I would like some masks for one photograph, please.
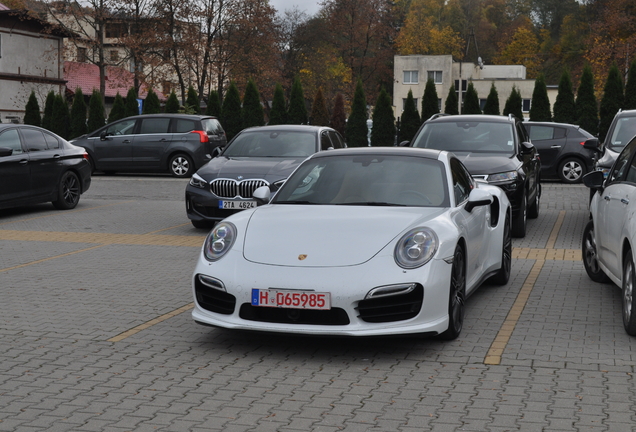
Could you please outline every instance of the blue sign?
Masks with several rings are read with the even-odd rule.
[[[143,100],[141,99],[137,99],[138,107],[139,114],[143,114],[142,113]]]

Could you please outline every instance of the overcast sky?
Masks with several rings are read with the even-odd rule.
[[[270,4],[281,14],[286,10],[291,9],[295,6],[309,15],[314,15],[319,9],[319,5],[317,0],[270,0]]]

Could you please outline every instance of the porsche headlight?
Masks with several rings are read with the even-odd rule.
[[[394,255],[396,263],[402,268],[411,269],[419,267],[430,261],[434,255],[437,249],[439,241],[435,233],[431,230],[427,228],[416,228],[406,233],[398,242],[395,248]]]
[[[207,187],[208,183],[201,177],[195,173],[192,176],[189,183],[191,186],[199,188],[204,189]]]
[[[212,261],[216,261],[223,257],[230,249],[235,241],[237,232],[236,228],[232,223],[226,222],[219,222],[207,236],[204,246],[204,254],[207,260]]]
[[[517,179],[518,175],[517,171],[511,171],[507,172],[493,174],[490,174],[487,179],[488,182],[497,183],[505,182],[514,181]]]

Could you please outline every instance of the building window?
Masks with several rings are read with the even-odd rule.
[[[487,102],[487,99],[481,99],[480,97],[479,102],[481,111],[483,112],[484,109]]]
[[[442,99],[440,98],[438,98],[438,109],[441,113],[442,111]]]
[[[119,59],[119,52],[116,50],[111,50],[110,53],[110,60],[113,61],[118,61]]]
[[[522,99],[522,112],[529,112],[531,107],[531,99]]]
[[[407,98],[403,98],[403,103],[402,110],[404,111],[405,107],[406,109],[406,104]],[[418,100],[417,98],[413,98],[416,109],[418,112]]]
[[[457,94],[461,90],[462,102],[466,99],[465,98],[467,87],[467,80],[461,80],[461,88],[460,90],[460,84],[459,80],[455,80],[455,90]]]
[[[428,79],[432,80],[436,84],[442,84],[443,82],[443,72],[441,71],[428,71]]]
[[[83,47],[78,47],[77,50],[77,61],[82,63],[87,61],[87,49]]]
[[[404,71],[404,75],[403,84],[418,84],[419,77],[418,76],[418,71]]]
[[[125,23],[109,23],[106,25],[105,36],[107,38],[120,38],[126,36],[128,32]]]

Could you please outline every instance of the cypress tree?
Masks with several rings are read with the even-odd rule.
[[[541,73],[535,81],[535,84],[533,92],[530,113],[529,117],[531,121],[539,121],[548,122],[552,121],[552,117],[550,109],[550,102],[547,93],[547,89],[544,76]]]
[[[24,124],[39,126],[41,125],[41,118],[39,105],[34,91],[32,91],[25,107]]]
[[[439,113],[439,107],[438,96],[436,91],[436,87],[432,79],[428,79],[426,84],[424,93],[422,98],[421,111],[421,122],[425,122],[428,119],[435,114]]]
[[[190,85],[187,92],[186,103],[185,110],[186,108],[186,113],[200,114],[200,103],[198,95],[196,91],[192,85]]]
[[[333,111],[331,121],[331,127],[340,133],[343,137],[345,136],[346,120],[346,115],[344,107],[344,98],[342,94],[338,93],[335,98]]]
[[[211,90],[209,94],[208,99],[206,111],[206,115],[213,116],[220,119],[221,107],[221,102],[219,94],[216,90]]]
[[[55,133],[64,139],[68,139],[69,131],[69,122],[70,118],[68,110],[68,105],[61,94],[57,94],[54,99],[51,120],[51,131]]]
[[[178,113],[179,111],[180,106],[178,98],[175,92],[173,91],[172,91],[167,100],[164,108],[164,112],[167,113]]]
[[[159,99],[156,93],[155,93],[152,88],[149,90],[145,100],[143,104],[143,108],[142,113],[145,114],[157,114],[161,112],[160,103]]]
[[[221,111],[221,122],[226,133],[228,141],[230,140],[243,129],[242,122],[242,117],[240,95],[236,84],[232,81],[224,98]]]
[[[624,90],[621,75],[616,63],[613,63],[610,68],[604,88],[604,93],[600,104],[599,113],[600,120],[599,127],[599,139],[603,141],[608,131],[615,114],[624,106]]]
[[[125,118],[125,107],[124,98],[117,92],[116,96],[115,96],[113,105],[110,111],[108,118],[108,124],[118,120]]]
[[[368,146],[368,136],[367,119],[368,119],[366,98],[364,92],[362,81],[358,79],[355,91],[350,115],[346,124],[345,131],[345,139],[348,147],[361,147]]]
[[[87,108],[81,88],[78,87],[75,92],[74,99],[71,108],[71,125],[69,138],[72,139],[88,133],[87,124]]]
[[[500,115],[499,96],[496,88],[493,82],[484,107],[483,114],[494,115]]]
[[[316,93],[313,103],[311,113],[311,124],[321,126],[329,126],[330,121],[329,114],[323,94],[321,88],[319,88]]]
[[[625,89],[625,94],[624,109],[636,109],[636,58],[630,65],[626,84]]]
[[[420,124],[420,117],[416,107],[412,92],[413,91],[409,90],[405,104],[404,111],[402,112],[401,121],[399,142],[404,141],[411,141],[419,128]]]
[[[463,107],[462,112],[464,114],[482,114],[478,95],[474,87],[472,82],[469,82],[467,89]]]
[[[55,97],[55,93],[51,89],[47,95],[45,102],[44,114],[42,118],[42,124],[41,122],[42,127],[48,130],[51,130],[51,123],[53,108]]]
[[[287,111],[283,87],[277,82],[275,89],[273,98],[272,107],[269,114],[269,120],[268,124],[272,125],[287,124]]]
[[[104,126],[105,122],[104,106],[103,105],[101,94],[98,90],[94,90],[89,100],[88,130],[92,132]]]
[[[594,91],[594,77],[591,68],[589,64],[584,67],[579,85],[575,104],[576,122],[580,127],[594,135],[598,135],[598,114],[597,103]]]
[[[304,93],[300,79],[296,77],[293,83],[290,96],[290,101],[288,111],[288,117],[287,119],[289,124],[308,124],[308,115],[305,103]]]
[[[136,89],[132,86],[129,90],[125,99],[125,107],[124,111],[125,117],[133,116],[139,114],[139,108],[137,100],[138,96]]]
[[[511,93],[505,104],[503,115],[507,116],[511,114],[520,119],[523,120],[522,103],[522,99],[519,91],[513,86]]]
[[[382,88],[375,105],[372,116],[373,126],[371,136],[371,146],[393,146],[395,142],[395,135],[396,131],[395,124],[395,118],[393,112],[392,103],[390,97],[384,88]]]
[[[249,79],[245,91],[242,110],[243,122],[243,128],[255,126],[261,126],[265,124],[264,119],[264,114],[260,99],[260,95],[256,85],[252,79]]]
[[[444,113],[452,115],[459,115],[458,102],[458,98],[454,86],[450,86],[448,94],[445,103]],[[425,121],[424,112],[422,114],[422,120]]]
[[[554,114],[553,119],[556,122],[573,124],[576,122],[575,107],[575,99],[569,72],[566,68],[562,74],[559,84],[557,97],[553,109]]]

